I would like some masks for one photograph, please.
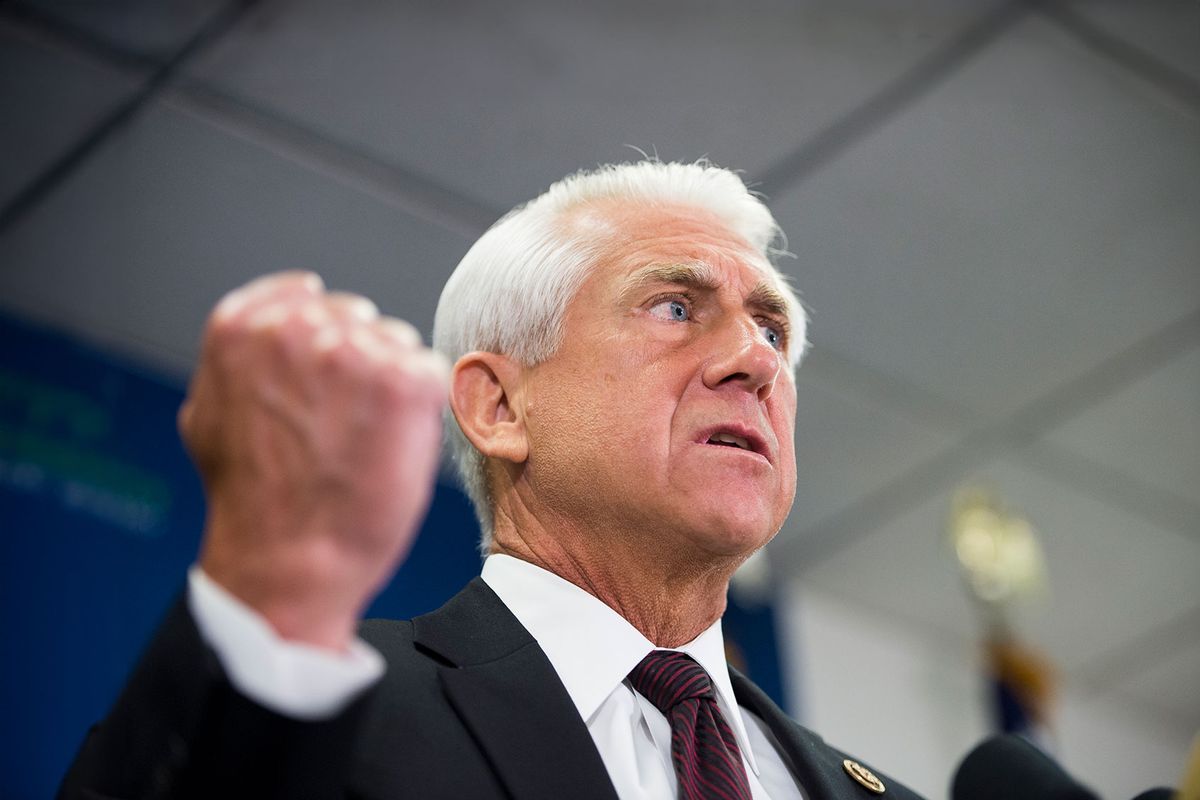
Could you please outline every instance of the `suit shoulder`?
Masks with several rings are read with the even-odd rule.
[[[854,766],[847,766],[846,761],[865,771],[867,775],[872,775],[880,781],[885,788],[885,794],[881,797],[899,800],[925,800],[922,795],[918,794],[887,773],[875,767],[870,763],[830,745],[821,740],[821,744],[833,753],[837,761],[843,764],[843,769],[849,775],[853,772],[857,771]]]
[[[358,629],[359,636],[366,642],[379,651],[386,659],[391,654],[404,651],[410,651],[413,643],[413,625],[411,620],[377,619],[368,619],[360,622]]]
[[[794,730],[799,734],[799,739],[803,747],[813,756],[813,762],[821,766],[817,769],[831,778],[831,785],[846,785],[846,781],[861,782],[851,774],[858,771],[853,765],[865,770],[864,780],[869,782],[871,774],[883,784],[885,791],[880,797],[884,800],[925,800],[923,796],[917,793],[886,772],[876,767],[871,763],[830,744],[819,734],[793,721]]]

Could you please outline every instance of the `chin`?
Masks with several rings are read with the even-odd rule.
[[[695,523],[691,528],[697,545],[705,551],[714,555],[747,557],[767,543],[777,532],[780,526],[774,514],[770,513],[770,504],[760,499],[731,504],[711,502],[719,498],[710,496],[707,502],[701,502],[691,507],[688,517]]]

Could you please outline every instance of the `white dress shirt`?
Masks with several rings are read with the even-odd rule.
[[[492,555],[485,562],[481,577],[540,645],[582,717],[621,800],[666,800],[677,796],[677,781],[670,757],[671,735],[668,719],[625,680],[628,674],[655,646],[626,620],[590,593],[544,569],[508,556]],[[202,634],[217,653],[236,688],[276,712],[312,720],[332,716],[383,673],[382,658],[366,644],[358,641],[349,652],[340,654],[283,640],[254,612],[194,568],[189,575],[189,605]],[[736,736],[754,800],[796,800],[804,797],[779,754],[771,732],[759,718],[737,705],[724,655],[723,639],[719,620],[694,640],[676,649],[693,657],[711,676],[720,709]]]

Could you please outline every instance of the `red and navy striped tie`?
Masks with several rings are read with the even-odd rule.
[[[672,759],[678,780],[680,800],[752,800],[751,792],[739,749],[732,730],[724,718],[717,704],[711,680],[703,668],[687,654],[672,651],[656,650],[647,655],[629,675],[632,686],[658,708],[670,722],[672,733]]]

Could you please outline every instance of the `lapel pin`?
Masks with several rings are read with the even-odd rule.
[[[885,791],[885,786],[879,778],[870,771],[855,761],[846,758],[843,762],[843,767],[849,776],[851,777],[862,786],[874,794],[883,794]]]

